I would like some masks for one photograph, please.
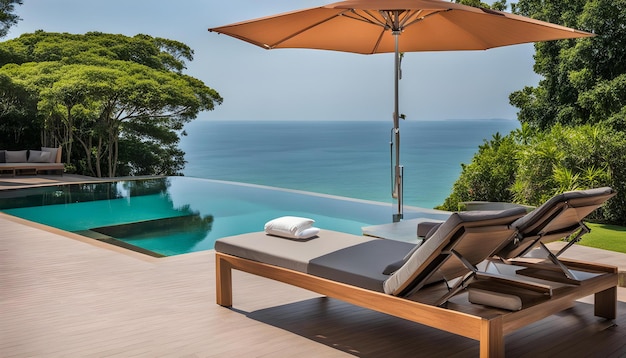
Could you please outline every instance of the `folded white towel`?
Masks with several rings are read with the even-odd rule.
[[[266,223],[264,227],[266,233],[269,234],[283,237],[299,239],[305,239],[313,237],[319,233],[319,229],[312,226],[315,221],[313,219],[291,216],[284,216],[272,220]]]

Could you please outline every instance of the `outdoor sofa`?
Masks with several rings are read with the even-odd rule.
[[[399,317],[480,341],[480,357],[502,357],[505,351],[505,335],[534,322],[571,307],[576,299],[595,294],[595,315],[609,319],[615,319],[617,306],[617,268],[612,266],[563,260],[558,261],[581,278],[575,282],[532,278],[518,273],[527,268],[508,261],[493,260],[494,255],[518,239],[518,230],[511,224],[526,217],[526,209],[519,208],[501,211],[453,213],[444,223],[434,228],[423,243],[417,245],[403,242],[321,230],[317,236],[307,239],[292,239],[259,232],[219,239],[216,243],[216,288],[217,304],[228,307],[232,306],[232,270],[239,270],[303,288],[353,304]],[[540,269],[556,271],[549,267]]]
[[[54,173],[62,175],[64,171],[64,165],[61,161],[61,157],[62,151],[61,147],[55,148],[42,147],[41,150],[19,150],[15,151],[5,150],[0,150],[0,174],[13,176],[18,175],[35,175],[43,173]]]

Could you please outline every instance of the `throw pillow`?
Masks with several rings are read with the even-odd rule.
[[[6,158],[5,158],[7,163],[26,163],[27,161],[27,150],[22,150],[20,151],[6,151],[5,154]]]
[[[29,153],[28,162],[31,163],[48,163],[49,161],[50,156],[50,152],[45,152],[34,150],[30,150]]]
[[[43,147],[42,146],[41,151],[50,153],[50,158],[49,156],[48,162],[53,163],[57,162],[56,161],[57,155],[59,148],[55,148]]]

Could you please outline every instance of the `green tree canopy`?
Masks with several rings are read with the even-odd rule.
[[[6,36],[10,28],[17,23],[21,19],[14,13],[15,9],[15,5],[20,5],[23,3],[22,0],[0,0],[0,38]]]
[[[576,125],[590,123],[607,122],[620,131],[624,128],[626,113],[626,0],[558,0],[547,2],[539,0],[521,0],[512,7],[517,12],[523,15],[591,32],[597,35],[591,38],[543,42],[535,44],[536,49],[534,71],[544,77],[537,87],[527,87],[510,95],[510,103],[519,109],[518,120],[540,129],[549,129],[553,124]]]
[[[74,165],[78,172],[99,176],[146,174],[177,174],[184,165],[183,153],[177,147],[184,124],[194,119],[200,111],[211,110],[223,100],[218,93],[197,79],[184,74],[185,62],[193,60],[193,52],[188,46],[176,41],[139,35],[133,37],[98,33],[88,33],[84,35],[49,33],[39,31],[0,44],[0,73],[11,78],[16,86],[20,86],[37,100],[38,118],[44,130],[43,142],[47,145],[64,145],[66,163]]]

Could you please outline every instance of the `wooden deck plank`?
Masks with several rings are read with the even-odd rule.
[[[215,253],[208,251],[162,259],[142,258],[116,247],[109,247],[23,224],[0,215],[0,357],[48,357],[52,356],[173,357],[189,356],[210,357],[273,357],[296,356],[337,357],[351,356],[372,357],[405,357],[409,356],[452,357],[478,356],[478,342],[328,298],[294,287],[240,272],[233,272],[233,310],[215,304]],[[618,302],[617,327],[593,316],[593,305],[580,302],[571,309],[535,323],[506,337],[506,356],[548,357],[567,352],[569,357],[588,356],[622,357],[626,352],[626,303]]]

